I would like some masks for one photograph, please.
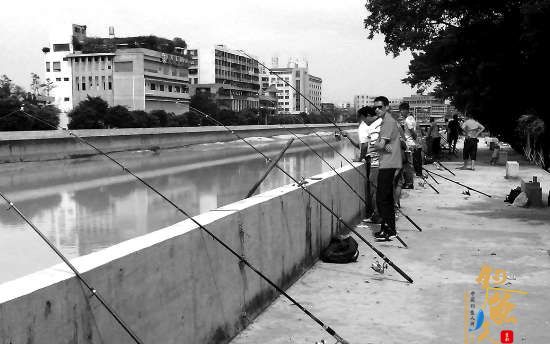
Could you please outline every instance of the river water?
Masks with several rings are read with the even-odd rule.
[[[1,189],[28,218],[69,258],[81,256],[184,220],[186,218],[160,197],[104,157],[97,156],[88,158],[43,162],[0,164],[0,183]],[[178,149],[118,153],[111,155],[193,216],[242,199],[267,168],[267,162],[243,142],[234,142],[200,144]],[[49,267],[61,261],[20,217],[13,211],[6,211],[7,206],[2,203],[0,210],[0,283]],[[331,169],[296,139],[279,164],[294,177],[307,177]],[[249,142],[271,157],[276,156],[291,136],[282,135],[270,138],[249,138]],[[302,137],[333,166],[338,168],[347,163],[317,137],[311,135]],[[291,183],[290,179],[277,169],[273,170],[259,188],[258,193]],[[347,140],[337,141],[331,132],[320,133],[350,161],[356,152]]]

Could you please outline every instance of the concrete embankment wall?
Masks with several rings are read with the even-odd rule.
[[[222,141],[231,141],[237,139],[234,135],[222,127],[218,126],[204,127],[142,128],[130,129],[108,129],[76,130],[70,131],[78,136],[83,138],[104,152],[114,152],[135,150],[182,147],[187,145]],[[71,136],[65,131],[23,131],[18,132],[0,132],[0,162],[38,161],[70,158],[98,154],[95,150]],[[288,134],[287,130],[283,129],[278,125],[237,126],[230,127],[233,131],[243,137],[263,136],[268,137],[283,134]],[[314,125],[286,125],[297,133],[306,134],[316,130],[335,131],[335,126],[328,124],[318,124]],[[354,128],[357,124],[341,124],[342,128]]]
[[[190,220],[186,220],[174,225],[73,260],[74,264],[145,343],[183,344],[226,343],[272,302],[277,295],[271,287]],[[194,218],[281,287],[287,288],[301,276],[317,259],[322,248],[326,247],[332,235],[338,232],[338,222],[300,187],[289,185],[222,207]],[[133,343],[129,337],[90,293],[81,284],[65,265],[61,264],[0,286],[0,344],[53,343]],[[332,171],[317,176],[320,180],[309,179],[307,188],[351,224],[355,224],[363,213],[359,200]],[[357,190],[363,190],[363,178],[349,165],[340,169],[344,178]],[[301,312],[295,307],[288,307],[288,312]]]

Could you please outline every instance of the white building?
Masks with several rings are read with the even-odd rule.
[[[379,95],[375,96],[365,94],[354,95],[354,106],[356,110],[366,106],[373,106],[374,104],[374,99]],[[402,101],[402,98],[391,98],[390,100],[389,98],[390,103],[390,107],[393,111],[394,110],[398,109],[399,106]]]
[[[277,107],[277,112],[284,114],[298,114],[302,112],[310,113],[315,112],[320,112],[322,100],[322,79],[309,73],[307,62],[301,66],[295,61],[290,60],[287,68],[281,68],[277,67],[271,68],[271,75],[267,70],[261,75],[262,81],[262,87],[274,85],[277,89],[277,96],[278,100]],[[297,92],[284,81],[288,82],[292,86],[311,101],[311,103],[307,101]]]
[[[191,57],[189,69],[189,79],[191,86],[191,94],[198,92],[209,92],[215,95],[215,99],[220,107],[238,111],[249,108],[259,109],[259,95],[260,89],[259,68],[258,59],[240,51],[230,49],[223,45],[214,45],[216,46],[204,48],[189,49],[188,53]]]
[[[43,82],[48,79],[54,84],[48,96],[53,97],[53,104],[61,110],[60,119],[60,127],[67,127],[68,120],[67,113],[73,108],[72,89],[72,75],[71,64],[66,55],[73,54],[73,36],[78,37],[86,37],[86,26],[72,24],[72,33],[64,31],[58,32],[54,31],[50,32],[50,36],[49,45],[43,49],[45,70]]]

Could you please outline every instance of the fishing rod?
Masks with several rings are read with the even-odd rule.
[[[281,127],[287,130],[300,141],[311,151],[322,161],[342,180],[359,199],[367,206],[367,201],[360,195],[358,193],[348,182],[345,178],[338,173],[335,168],[314,149],[301,138],[294,132],[288,128],[284,127],[281,123],[280,125]]]
[[[282,77],[275,73],[269,68],[264,64],[259,61],[257,61],[259,65],[266,69],[271,75],[273,75],[290,87],[305,100],[319,111],[320,115],[324,117],[322,118],[328,119],[329,123],[336,127],[341,134],[347,138],[353,145],[354,142],[337,124],[328,117],[323,115],[321,109],[312,102],[298,90],[292,85]],[[361,172],[357,168],[354,164],[344,157],[331,145],[319,135],[316,134],[319,138],[334,150],[338,154],[344,158],[346,162],[352,166],[365,180],[369,179]],[[410,217],[400,210],[399,210],[402,215],[404,215],[407,220],[420,231],[422,230]],[[256,60],[244,51],[238,50],[249,58]],[[305,126],[309,128],[304,121],[302,121]]]
[[[54,128],[63,130],[75,138],[80,142],[90,147],[110,160],[139,181],[148,188],[166,201],[205,232],[213,239],[235,256],[238,260],[244,264],[264,280],[278,292],[284,296],[295,305],[303,312],[316,322],[328,333],[337,340],[337,343],[350,344],[339,335],[329,326],[324,323],[276,284],[256,268],[247,260],[243,256],[239,254],[214,234],[166,196],[144,180],[138,176],[119,162],[86,140],[75,134],[69,130],[52,124],[46,121],[29,114],[24,111],[20,111],[30,117],[40,121]],[[264,155],[265,159],[269,159],[268,157]],[[278,165],[276,166],[280,169]]]
[[[422,178],[427,185],[431,188],[438,194],[440,194],[440,192],[433,186],[428,182],[427,177],[426,179],[423,175]],[[435,179],[433,177],[431,178],[434,179],[435,182]],[[432,175],[427,174],[430,176]],[[436,182],[437,184],[437,181]]]
[[[450,173],[454,176],[456,176],[454,172],[453,172],[444,165],[440,162],[442,161],[437,161],[437,163]]]
[[[5,194],[0,191],[0,195],[8,205],[8,210],[13,209],[41,238],[61,259],[73,272],[75,275],[91,293],[105,308],[121,326],[129,336],[133,339],[135,343],[142,344],[144,343],[123,320],[110,305],[106,302],[102,296],[87,280],[76,268],[57,248],[35,225],[31,222]]]
[[[361,175],[365,180],[367,176],[363,174],[355,165],[327,141],[312,128],[308,126],[304,120],[299,116],[295,116],[305,127],[309,129],[322,141],[327,145],[342,158],[355,169],[357,173]],[[355,143],[349,137],[347,133],[343,136],[347,137],[350,142]]]
[[[321,160],[339,177],[360,200],[364,203],[366,208],[368,205],[366,199],[359,194],[346,180],[340,173],[338,173],[336,169],[325,159],[315,150],[310,146],[302,139],[295,133],[289,129],[289,133],[290,132],[307,147]],[[408,248],[408,246],[396,233],[396,238],[402,243],[404,247]],[[281,123],[281,125],[280,126],[284,128]]]
[[[439,185],[440,184],[432,175],[428,174],[427,174],[431,179],[432,177],[432,179],[435,183]],[[425,179],[423,174],[422,178],[426,180],[426,177]]]
[[[396,265],[391,260],[375,247],[329,207],[310,191],[300,182],[277,164],[276,167],[291,180],[324,208],[350,231],[353,233],[372,249],[376,253],[395,270],[410,283],[414,283],[411,277],[410,277]],[[219,126],[224,128],[231,133],[244,142],[265,159],[269,159],[267,156],[244,138],[213,117],[191,106],[189,108],[208,119]]]
[[[453,180],[431,171],[423,167],[424,170],[429,174],[433,174],[439,177],[449,181],[467,188],[468,189],[476,192],[486,196],[490,198],[492,198],[492,196],[490,195],[475,189],[461,183]]]

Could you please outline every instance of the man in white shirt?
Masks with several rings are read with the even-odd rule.
[[[370,221],[374,223],[379,223],[380,219],[376,205],[376,192],[378,175],[379,161],[379,153],[374,150],[374,146],[378,139],[382,119],[377,116],[373,107],[365,106],[357,111],[360,122],[358,129],[358,134],[359,144],[350,139],[350,140],[360,151],[360,158],[356,161],[366,160],[367,184],[366,182],[367,208],[367,214],[371,212]]]
[[[466,120],[461,126],[464,133],[465,137],[463,152],[464,165],[458,168],[464,170],[468,169],[473,170],[475,169],[475,163],[477,152],[477,148],[478,138],[481,132],[485,131],[485,127],[475,120],[469,115],[466,115]],[[467,162],[469,158],[471,161],[471,166],[469,169],[467,166]]]
[[[399,105],[399,111],[402,118],[405,118],[404,123],[404,130],[405,142],[407,146],[407,164],[404,168],[405,185],[404,186],[405,189],[412,189],[414,182],[414,173],[418,174],[422,174],[421,155],[421,150],[420,145],[417,144],[416,121],[414,117],[410,112],[410,108],[408,102],[404,102]],[[410,163],[413,167],[414,171],[411,171]]]

